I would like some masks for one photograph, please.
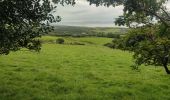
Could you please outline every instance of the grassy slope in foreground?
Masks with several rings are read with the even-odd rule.
[[[25,51],[21,51],[13,53],[7,56],[0,56],[0,66],[0,99],[3,100],[67,100],[166,100],[170,99],[170,76],[166,75],[162,68],[148,67],[143,66],[141,72],[134,71],[129,67],[132,63],[131,56],[128,52],[124,52],[119,50],[113,50],[102,46],[88,45],[83,46],[73,45],[44,44],[41,53],[36,53]]]

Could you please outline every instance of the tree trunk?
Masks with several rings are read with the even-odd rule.
[[[170,70],[168,69],[167,64],[165,64],[163,65],[165,70],[167,74],[170,74]]]
[[[165,55],[162,62],[163,64],[163,66],[167,74],[170,74],[170,70],[168,68],[169,55],[166,53],[167,51],[168,53],[169,49],[167,50],[166,46],[164,47],[165,49],[165,54],[166,56]]]

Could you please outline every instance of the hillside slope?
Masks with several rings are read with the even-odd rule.
[[[133,64],[131,55],[130,53],[118,50],[113,50],[109,48],[102,46],[101,43],[95,45],[97,38],[89,40],[90,39],[85,38],[87,41],[95,43],[92,45],[72,45],[64,44],[62,45],[50,43],[51,44],[45,43],[42,47],[42,51],[38,53],[23,50],[17,52],[13,52],[7,56],[0,56],[0,100],[24,100],[44,100],[169,100],[170,98],[170,76],[166,75],[162,68],[152,66],[148,67],[142,66],[140,71],[134,71],[129,66]]]

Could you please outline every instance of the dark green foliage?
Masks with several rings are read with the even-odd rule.
[[[165,15],[167,16],[165,17],[161,15],[164,13],[168,13],[167,12],[166,8],[164,4],[167,3],[168,0],[127,0],[124,4],[125,8],[124,6],[124,16],[126,24],[126,25],[130,26],[135,22],[140,24],[142,23],[146,25],[149,25],[153,23],[154,17],[162,23],[166,24],[167,26],[168,22],[167,24],[167,19],[166,17],[169,17],[170,19],[169,15]]]
[[[126,49],[131,51],[134,52],[134,57],[136,60],[136,64],[139,65],[143,64],[150,65],[160,66],[164,66],[165,69],[168,74],[170,74],[170,72],[167,67],[170,62],[169,56],[170,54],[170,42],[169,38],[165,37],[161,37],[156,35],[156,34],[147,34],[147,33],[140,34],[140,32],[142,33],[142,31],[138,30],[139,34],[131,35],[127,37],[126,42]],[[154,33],[157,31],[155,30],[154,30]],[[137,32],[136,30],[133,32]],[[148,31],[150,30],[146,30],[146,32]],[[131,42],[132,41],[134,42]]]
[[[125,50],[125,45],[124,47],[125,44],[124,37],[120,37],[122,38],[117,38],[113,39],[111,43],[108,43],[103,46],[106,46],[110,48],[119,49]]]
[[[120,34],[114,34],[110,32],[111,33],[107,33],[106,36],[106,37],[111,38],[120,38]]]
[[[64,42],[65,42],[63,38],[58,38],[56,41],[56,43],[60,44],[64,44]]]
[[[90,4],[95,4],[97,6],[103,6],[101,5],[107,6],[111,6],[109,5],[116,6],[120,5],[126,0],[86,0],[90,2]]]
[[[170,15],[165,4],[170,0],[119,0],[121,1],[113,0],[114,1],[106,0],[87,0],[92,4],[96,4],[97,6],[102,5],[108,6],[112,5],[115,6],[116,4],[120,4],[124,6],[124,12],[123,16],[121,16],[114,22],[118,25],[125,25],[131,28],[135,29],[129,33],[130,34],[125,37],[124,36],[123,42],[120,42],[120,39],[114,41],[113,43],[114,45],[114,42],[119,43],[114,46],[114,47],[122,49],[131,51],[134,53],[134,57],[136,61],[136,65],[146,64],[147,65],[162,65],[167,73],[168,74],[170,74],[170,70],[168,69],[168,65],[170,62],[170,57],[169,59],[170,53],[170,19]],[[155,17],[157,21],[155,25]]]
[[[105,33],[103,32],[99,32],[99,33],[95,35],[98,37],[105,37]]]
[[[107,43],[103,45],[106,46],[110,48],[115,48],[115,47],[114,43]]]
[[[169,56],[170,54],[170,41],[168,37],[160,37],[159,34],[153,34],[151,33],[156,33],[160,31],[158,30],[156,30],[155,27],[149,28],[147,28],[143,27],[145,28],[134,29],[129,32],[126,36],[119,39],[114,39],[111,47],[114,48],[118,49],[127,50],[133,52],[134,55],[133,56],[135,60],[135,67],[136,67],[142,64],[148,65],[163,66],[168,74],[170,74],[170,72],[167,67],[170,62]],[[110,47],[110,45],[106,45],[108,46]]]
[[[114,22],[118,25],[127,25],[129,27],[133,27],[134,23],[134,22],[139,24],[143,23],[142,24],[148,25],[153,24],[153,22],[154,18],[155,18],[165,25],[168,26],[170,26],[169,24],[169,20],[168,20],[170,17],[168,12],[164,4],[168,2],[170,0],[86,0],[90,2],[90,4],[95,4],[97,6],[102,6],[100,5],[109,6],[114,6],[123,5],[124,7],[123,12],[124,10],[124,12],[123,16],[121,16]]]
[[[50,26],[48,24],[50,22],[54,22],[58,20],[54,18],[53,15],[49,14],[49,12],[51,12],[53,8],[48,0],[42,0],[42,4],[40,4],[40,0],[0,0],[0,45],[0,54],[8,54],[11,50],[14,51],[18,50],[23,47],[30,49],[33,49],[39,51],[40,49],[40,43],[38,39],[34,39],[37,37],[40,37],[42,33],[45,33],[51,30]],[[48,23],[42,23],[42,21],[45,21],[45,19]]]
[[[73,5],[76,3],[75,0],[50,0],[53,2],[57,4],[60,4],[64,6],[65,4],[68,5],[70,4]]]
[[[52,4],[51,0],[0,0],[0,54],[7,54],[11,51],[15,51],[20,49],[23,48],[27,48],[33,50],[39,51],[41,46],[39,41],[37,38],[37,37],[41,37],[41,35],[45,34],[52,30],[52,28],[49,24],[53,22],[57,22],[61,20],[62,19],[58,16],[53,16],[52,13],[53,11],[56,7],[52,5]],[[54,3],[67,4],[74,4],[74,0],[52,0],[56,2]]]

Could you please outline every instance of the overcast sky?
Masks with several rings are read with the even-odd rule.
[[[97,27],[111,27],[115,26],[114,23],[115,18],[123,14],[123,6],[119,6],[114,8],[115,7],[103,7],[105,6],[96,7],[95,5],[91,5],[90,7],[89,3],[84,0],[78,0],[75,6],[67,5],[63,7],[64,6],[58,6],[57,10],[55,15],[60,15],[62,17],[62,21],[58,23],[55,24],[58,25],[63,25],[76,26],[80,26]],[[170,10],[170,1],[167,5],[167,6]]]

